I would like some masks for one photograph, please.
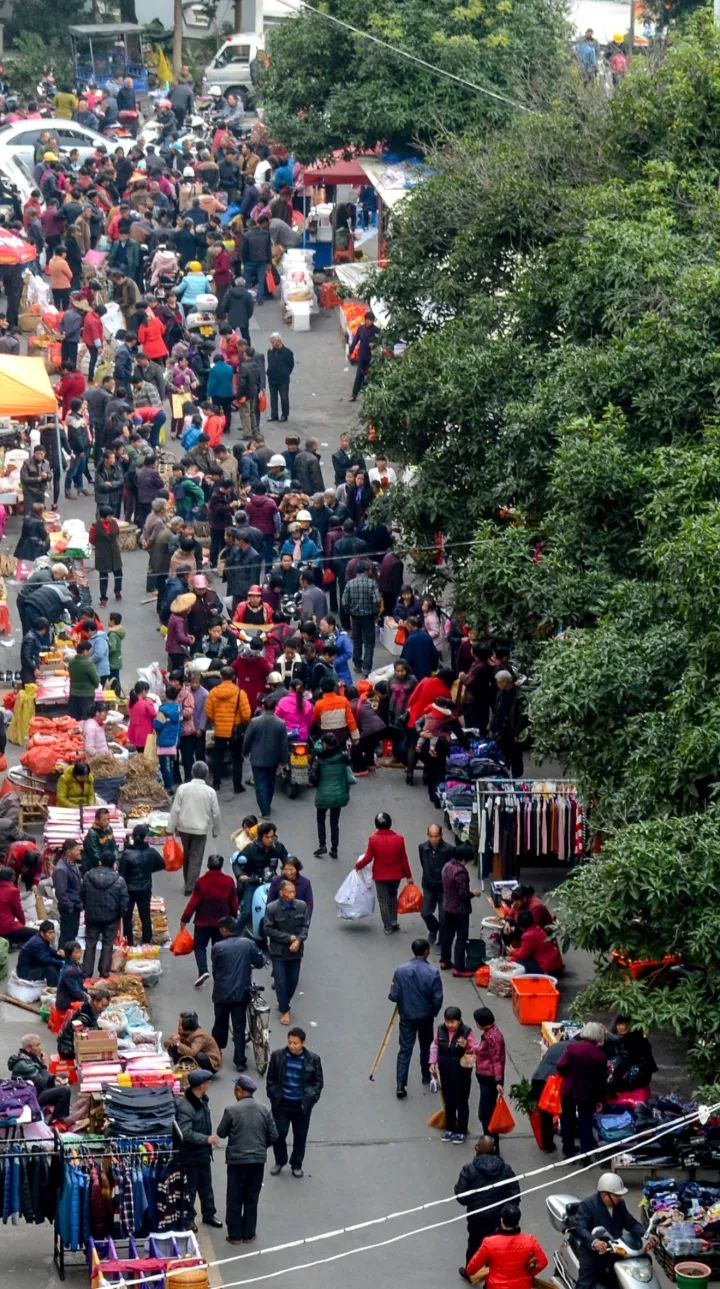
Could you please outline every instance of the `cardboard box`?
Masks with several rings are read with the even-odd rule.
[[[117,1060],[117,1037],[114,1032],[105,1030],[79,1030],[74,1035],[76,1060],[80,1062],[87,1061]]]

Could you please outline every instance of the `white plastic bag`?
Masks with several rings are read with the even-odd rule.
[[[375,902],[374,886],[368,886],[360,873],[353,868],[339,888],[334,897],[339,917],[345,920],[355,920],[370,916],[374,910]]]

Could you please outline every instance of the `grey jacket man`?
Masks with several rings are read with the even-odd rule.
[[[268,1108],[250,1097],[245,1097],[225,1110],[217,1129],[217,1135],[221,1138],[227,1138],[226,1161],[228,1165],[236,1164],[265,1163],[267,1150],[277,1140],[278,1132],[272,1114]]]

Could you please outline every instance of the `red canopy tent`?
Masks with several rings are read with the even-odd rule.
[[[306,168],[303,175],[303,182],[305,186],[346,184],[365,186],[368,181],[367,176],[361,165],[362,156],[350,160],[334,159],[330,162],[322,164],[317,163]]]

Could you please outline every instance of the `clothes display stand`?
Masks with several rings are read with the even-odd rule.
[[[487,778],[475,782],[478,824],[478,848],[481,873],[496,880],[518,878],[521,864],[544,861],[572,864],[586,853],[585,826],[585,810],[574,781],[562,779],[546,780]]]

